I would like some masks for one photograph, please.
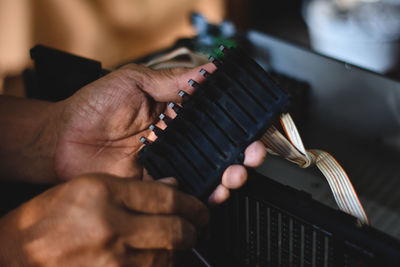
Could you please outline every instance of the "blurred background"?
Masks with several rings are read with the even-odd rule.
[[[197,35],[190,19],[192,12],[201,13],[210,23],[219,24],[227,19],[233,22],[238,32],[257,30],[267,35],[252,32],[248,36],[253,45],[253,53],[262,65],[267,68],[282,87],[294,95],[295,117],[307,147],[323,149],[332,153],[349,173],[374,226],[400,240],[400,196],[397,191],[400,186],[400,94],[399,85],[400,77],[399,50],[400,28],[400,0],[281,0],[277,1],[257,0],[0,0],[0,94],[25,96],[22,72],[32,66],[29,51],[35,44],[42,44],[101,62],[104,69],[110,69],[123,63],[137,59],[170,47],[180,38],[191,37]],[[263,174],[285,184],[311,193],[315,199],[332,207],[336,207],[327,184],[318,174],[298,168],[282,160],[270,157],[260,170]],[[12,205],[17,206],[22,198],[27,199],[34,194],[29,186],[24,190],[17,184],[13,190],[16,200]],[[50,83],[68,84],[55,75]],[[309,50],[345,62],[345,64],[309,52]],[[301,47],[277,41],[268,34]],[[9,204],[8,194],[0,194],[5,200],[0,202]],[[0,185],[0,190],[9,193],[8,187]],[[58,85],[49,87],[60,91]],[[364,68],[353,68],[351,64]]]
[[[137,58],[172,45],[179,38],[193,36],[195,33],[189,19],[191,12],[201,12],[211,23],[219,23],[225,19],[231,19],[240,30],[256,29],[311,49],[323,54],[354,64],[373,71],[386,74],[396,79],[400,79],[398,44],[400,33],[400,0],[318,0],[300,1],[287,0],[275,1],[253,0],[82,0],[0,0],[0,92],[4,94],[23,95],[21,73],[30,64],[29,49],[36,44],[43,44],[102,62],[104,68],[108,68],[131,59]]]

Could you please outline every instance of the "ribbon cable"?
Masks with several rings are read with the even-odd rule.
[[[316,165],[325,177],[331,189],[339,209],[359,219],[360,223],[370,224],[369,220],[360,201],[348,176],[344,170],[335,159],[335,158],[325,151],[313,149],[309,150],[305,149],[301,138],[291,116],[287,113],[282,115],[280,120],[288,139],[273,126],[269,129],[261,139],[270,154],[281,156],[289,161],[293,162],[303,168],[305,168]],[[192,67],[207,63],[207,56],[199,55],[184,47],[175,50],[167,54],[157,58],[147,63],[146,66],[155,69],[159,69],[175,67]],[[190,61],[183,64],[173,59],[183,55],[190,55]]]
[[[305,148],[296,126],[290,114],[286,113],[281,116],[280,121],[284,131],[288,139],[274,126],[270,127],[261,139],[270,154],[278,155],[304,168],[316,165],[325,177],[329,185],[339,209],[357,218],[362,223],[369,225],[369,220],[349,178],[345,171],[332,155],[324,151],[315,149],[307,150]]]

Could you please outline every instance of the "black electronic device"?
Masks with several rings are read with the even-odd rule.
[[[340,162],[344,163],[361,197],[365,199],[367,211],[373,227],[359,227],[350,216],[334,210],[315,201],[306,194],[275,182],[265,177],[251,177],[248,185],[233,194],[233,199],[213,212],[210,232],[203,236],[206,240],[196,249],[214,266],[280,266],[309,266],[313,266],[313,256],[299,264],[294,254],[288,258],[287,250],[290,246],[286,239],[287,219],[291,220],[304,228],[303,257],[315,254],[315,266],[346,266],[342,260],[347,259],[347,266],[399,266],[398,256],[400,252],[399,241],[375,229],[383,231],[397,237],[399,205],[398,194],[399,152],[393,148],[389,151],[383,145],[386,136],[398,135],[398,128],[392,128],[398,123],[396,110],[386,100],[398,95],[399,82],[320,55],[262,33],[251,31],[246,34],[251,47],[252,57],[269,70],[280,86],[293,95],[293,106],[299,101],[301,116],[307,115],[307,120],[301,126],[301,133],[308,147],[322,147],[335,154]],[[55,54],[50,50],[38,50],[32,54],[36,69],[28,77],[28,95],[39,99],[56,101],[67,97],[84,85],[105,73],[96,63],[84,62],[78,59]],[[265,175],[281,182],[306,180],[311,174],[302,170],[294,171],[289,164],[279,164],[270,158],[261,172]],[[10,186],[1,184],[2,195],[8,198],[1,202],[9,211],[11,202],[9,191],[13,192],[12,197],[20,196],[14,192],[23,193],[32,189],[21,190],[21,185]],[[196,258],[181,266],[206,266]],[[270,239],[266,239],[262,221],[267,224],[270,220]],[[262,209],[270,211],[269,219],[259,220]],[[319,247],[319,237],[328,238],[328,246]],[[310,92],[310,105],[304,105]],[[323,265],[318,265],[322,259],[318,255],[324,255]],[[371,144],[377,140],[372,154]],[[299,92],[305,92],[301,97],[295,96]],[[269,261],[267,247],[271,248]],[[68,67],[60,66],[68,61]],[[43,64],[35,64],[39,59]],[[310,111],[305,113],[306,106]],[[314,188],[316,192],[322,189]]]
[[[101,62],[72,54],[67,52],[41,45],[37,45],[30,50],[31,57],[35,66],[34,70],[26,70],[24,73],[27,97],[50,101],[57,101],[62,100],[70,96],[78,90],[89,83],[94,81],[105,75],[109,71],[102,69]]]
[[[254,171],[249,171],[249,182],[241,189],[233,193],[231,199],[223,205],[214,209],[212,214],[209,233],[203,236],[203,240],[199,245],[198,250],[207,260],[211,266],[243,266],[247,267],[266,266],[319,266],[323,267],[338,266],[354,267],[359,266],[365,267],[374,266],[400,266],[400,242],[393,238],[371,227],[359,224],[356,218],[315,201],[309,194],[278,183]]]
[[[187,96],[184,91],[179,93],[183,98],[182,107],[170,102],[170,106],[178,113],[176,117],[168,122],[168,127],[164,130],[151,126],[158,138],[152,143],[148,143],[145,139],[141,140],[147,144],[139,153],[139,161],[155,179],[171,176],[177,178],[183,191],[204,200],[218,184],[224,171],[229,165],[243,162],[243,154],[246,147],[252,142],[260,138],[278,117],[288,110],[290,103],[288,94],[279,88],[266,72],[240,48],[227,49],[221,45],[220,50],[224,53],[219,59],[211,58],[218,68],[213,74],[202,73],[207,75],[206,79],[201,85],[193,81],[189,81],[195,88],[195,92],[191,96]]]

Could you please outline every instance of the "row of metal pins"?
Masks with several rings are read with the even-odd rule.
[[[181,111],[182,107],[175,103],[171,102],[168,104],[169,108],[173,109],[176,113],[179,113]],[[190,95],[181,89],[178,93],[179,96],[183,99],[187,98]],[[199,85],[197,82],[192,79],[191,78],[188,82],[190,86],[196,89]],[[205,77],[206,77],[210,74],[206,70],[202,68],[200,71],[201,74]]]
[[[162,132],[163,130],[153,124],[152,123],[149,127],[150,130],[154,132],[156,136],[159,136]],[[162,112],[159,116],[160,120],[164,121],[167,126],[173,120]],[[173,109],[177,114],[181,111],[182,107],[172,102],[168,103],[169,108]],[[188,82],[190,86],[191,86],[196,89],[199,85],[195,80],[190,79]],[[184,99],[188,97],[188,95],[185,91],[181,90],[180,90],[178,94],[182,99]],[[142,136],[139,141],[146,145],[150,143],[150,142],[146,137]],[[206,71],[203,67],[200,71],[200,73],[205,77],[207,77],[210,73]]]

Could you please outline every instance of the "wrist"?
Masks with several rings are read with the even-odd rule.
[[[25,157],[30,159],[31,164],[28,171],[23,175],[29,180],[40,183],[54,183],[58,181],[57,174],[55,170],[55,160],[58,138],[61,128],[61,120],[62,102],[58,103],[48,103],[48,104],[39,115],[40,117],[36,128],[32,136],[31,141],[26,144],[25,149],[26,153]]]
[[[0,176],[8,179],[19,180],[36,183],[51,183],[56,181],[56,175],[54,169],[54,155],[57,143],[57,138],[59,126],[59,119],[61,106],[59,103],[55,103],[12,97],[0,97],[0,138]]]

